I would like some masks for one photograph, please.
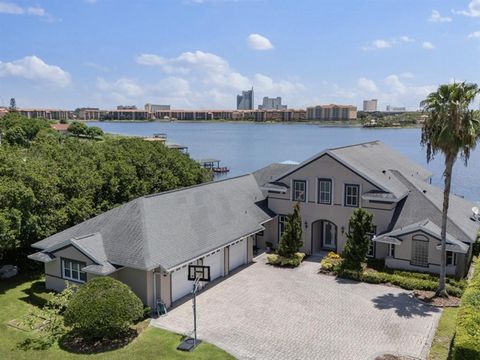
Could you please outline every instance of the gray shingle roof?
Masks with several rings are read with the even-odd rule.
[[[139,198],[36,243],[34,247],[47,250],[52,247],[67,240],[71,239],[93,257],[102,258],[104,255],[110,264],[149,270],[160,266],[167,270],[214,250],[240,238],[263,229],[260,224],[270,219],[272,215],[264,207],[264,198],[252,174],[229,179]]]
[[[268,183],[272,181],[284,173],[293,169],[299,165],[277,163],[273,163],[253,172],[253,174],[259,186],[263,186]]]
[[[408,226],[416,223],[421,219],[428,219],[438,227],[441,227],[442,210],[443,202],[443,190],[413,177],[407,177],[397,171],[392,172],[409,190],[408,196],[398,205],[390,225],[390,231]],[[472,212],[473,203],[451,194],[450,199],[450,204],[448,213],[447,232],[458,240],[469,243],[475,242],[480,224],[470,219]]]
[[[275,179],[274,182],[279,180],[326,154],[330,155],[341,163],[350,168],[375,185],[385,192],[390,193],[398,200],[404,197],[408,192],[407,188],[393,175],[390,170],[394,169],[401,172],[407,176],[411,176],[424,181],[431,177],[431,173],[422,167],[380,141],[374,141],[365,143],[331,149],[322,152],[301,163],[295,168],[289,170]]]

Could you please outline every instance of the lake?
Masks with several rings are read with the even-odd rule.
[[[188,146],[190,155],[193,159],[214,158],[221,160],[221,165],[229,167],[231,171],[227,176],[234,176],[252,172],[273,162],[295,161],[300,162],[325,149],[376,140],[380,140],[394,148],[401,153],[429,169],[434,174],[432,183],[442,187],[443,157],[439,157],[427,165],[425,151],[420,145],[421,130],[417,128],[393,129],[369,129],[358,127],[327,126],[310,124],[287,124],[188,122],[148,122],[144,123],[100,122],[89,122],[90,126],[98,126],[108,133],[138,136],[150,136],[156,133],[166,133],[169,142]],[[452,192],[475,201],[480,201],[480,149],[472,153],[467,168],[460,159],[456,163],[453,177]]]

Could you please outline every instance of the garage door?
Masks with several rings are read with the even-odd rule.
[[[241,241],[235,244],[230,246],[229,257],[230,255],[229,264],[229,269],[230,271],[246,263],[247,253],[247,244],[246,246],[247,241],[245,240],[241,240]]]
[[[175,301],[192,292],[193,282],[187,279],[188,271],[188,265],[180,269],[173,272],[172,275],[172,301]]]
[[[223,268],[224,270],[224,250],[222,249],[212,254],[211,254],[203,259],[203,265],[208,266],[210,266],[210,275],[211,281],[212,281],[224,275]]]

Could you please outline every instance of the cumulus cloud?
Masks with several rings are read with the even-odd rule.
[[[431,50],[435,49],[434,43],[433,45],[432,43],[428,41],[424,41],[422,44],[422,47],[427,50]]]
[[[443,22],[452,22],[452,18],[447,16],[443,16],[436,10],[432,10],[432,12],[428,20],[431,22],[436,22],[434,23]]]
[[[364,51],[380,49],[388,49],[400,44],[405,43],[414,43],[415,41],[416,40],[406,35],[401,35],[403,36],[396,37],[389,39],[380,39],[374,40],[369,43],[365,46],[361,47]]]
[[[415,40],[414,39],[404,35],[405,36],[400,36],[399,39],[400,41],[405,42],[415,42]]]
[[[10,62],[0,62],[0,77],[4,77],[8,76],[15,77],[19,77],[31,80],[37,80],[46,82],[63,87],[68,85],[71,81],[70,74],[58,66],[46,64],[43,60],[36,56],[26,56],[24,58]]]
[[[472,0],[469,4],[467,10],[453,10],[453,13],[460,15],[462,15],[472,17],[480,17],[480,0]]]
[[[370,79],[363,77],[362,77],[357,80],[357,85],[359,89],[368,92],[375,92],[378,90],[376,85],[374,81]]]
[[[304,92],[305,86],[298,81],[289,79],[274,79],[264,74],[258,73],[251,75],[243,74],[232,68],[227,60],[215,54],[198,50],[191,52],[186,52],[174,57],[166,57],[154,54],[142,54],[136,57],[137,64],[154,67],[160,69],[160,75],[175,75],[188,81],[191,90],[189,94],[189,104],[199,107],[212,106],[230,108],[234,107],[235,94],[240,91],[254,86],[257,96],[286,96],[290,98],[298,96]]]
[[[39,17],[44,16],[48,13],[42,8],[37,6],[25,7],[20,6],[14,3],[8,2],[0,1],[0,13],[14,15],[24,15],[24,14],[28,15],[41,16]]]
[[[475,31],[477,32],[473,32],[468,35],[468,38],[480,38],[480,31]]]
[[[274,48],[274,47],[270,40],[267,38],[259,34],[250,34],[247,39],[247,43],[249,47],[255,50],[270,50]]]

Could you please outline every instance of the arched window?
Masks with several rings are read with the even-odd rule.
[[[429,240],[426,236],[422,235],[414,235],[412,238],[412,247],[411,264],[417,266],[428,267],[428,254]]]

